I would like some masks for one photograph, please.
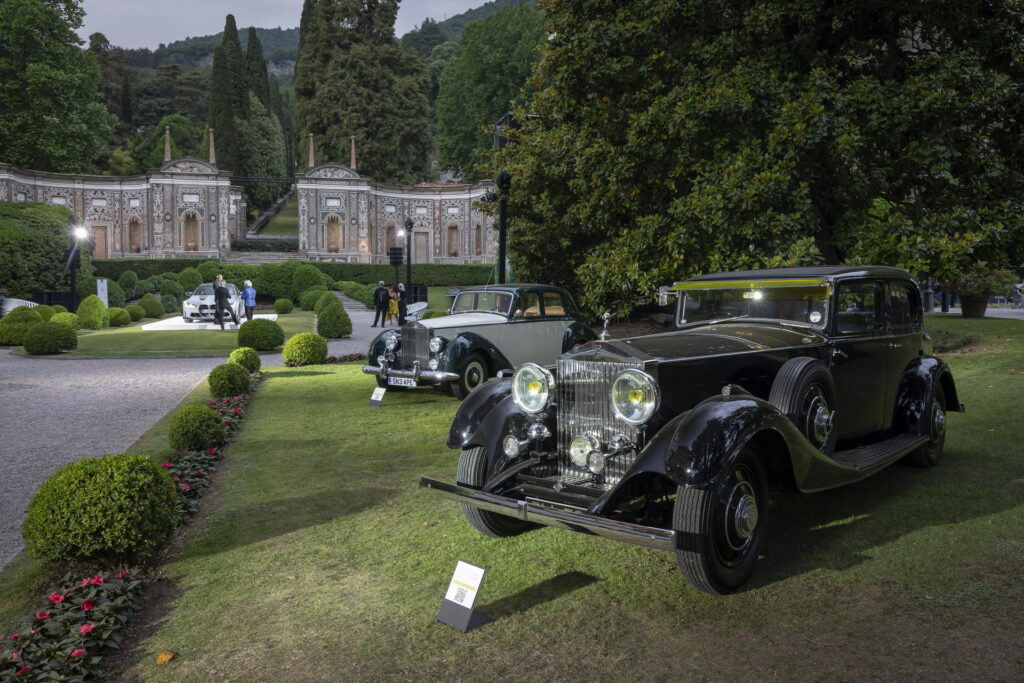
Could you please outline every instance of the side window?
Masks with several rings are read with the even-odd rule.
[[[889,327],[895,331],[910,331],[920,328],[922,321],[922,307],[917,289],[907,282],[895,280],[889,282],[888,294],[889,298]]]
[[[545,292],[543,296],[544,312],[545,316],[554,317],[561,317],[566,315],[566,308],[561,294],[556,292]]]
[[[878,294],[878,287],[876,281],[854,281],[840,283],[836,290],[836,329],[839,334],[856,334],[875,330],[880,328],[882,324]]]
[[[517,307],[520,316],[529,318],[541,316],[540,301],[538,294],[534,292],[521,294]]]

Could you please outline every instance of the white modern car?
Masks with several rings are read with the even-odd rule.
[[[194,291],[191,296],[182,303],[182,317],[187,324],[196,321],[206,322],[215,320],[214,284],[201,284]],[[244,313],[244,308],[240,293],[234,284],[226,283],[229,294],[229,306],[235,312],[235,316],[241,320]],[[230,316],[225,312],[225,316],[230,320]]]

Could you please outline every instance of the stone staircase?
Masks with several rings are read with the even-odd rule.
[[[221,257],[221,261],[225,263],[230,263],[256,265],[267,263],[273,263],[290,260],[307,260],[304,254],[292,252],[232,252]]]

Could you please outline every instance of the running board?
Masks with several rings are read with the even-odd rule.
[[[898,459],[912,452],[928,442],[928,436],[902,434],[877,443],[837,452],[831,456],[832,460],[842,465],[859,470],[873,469],[881,465]]]

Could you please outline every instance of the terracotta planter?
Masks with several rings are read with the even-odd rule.
[[[195,242],[190,241],[185,243],[185,250],[188,251],[197,251],[197,243]]]
[[[335,243],[330,243],[328,246],[328,252],[332,253],[336,253],[340,250],[339,249],[338,245]]]
[[[984,317],[987,307],[989,297],[986,295],[960,295],[961,310],[963,317]]]

